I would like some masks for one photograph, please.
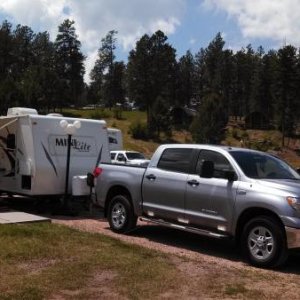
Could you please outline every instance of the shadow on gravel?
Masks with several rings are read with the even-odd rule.
[[[166,245],[191,251],[232,261],[240,262],[244,262],[241,252],[234,242],[229,240],[218,240],[213,238],[205,237],[199,235],[178,230],[156,225],[146,225],[144,226],[138,226],[138,228],[130,233],[131,236],[147,238],[152,241]],[[275,270],[276,272],[300,275],[300,249],[290,251],[290,255],[285,265],[281,268]]]
[[[178,248],[215,257],[223,258],[227,260],[239,262],[244,261],[238,248],[233,241],[225,240],[219,240],[170,228],[141,222],[135,230],[129,233],[130,236],[141,238],[145,238],[151,241]],[[94,207],[90,210],[85,209],[78,203],[78,215],[74,216],[65,216],[59,213],[53,214],[56,204],[52,201],[47,201],[43,202],[39,201],[35,201],[31,199],[22,197],[0,197],[0,212],[17,210],[52,218],[58,220],[70,220],[95,219],[101,222],[107,223],[107,230],[109,227],[107,220],[103,217],[103,213],[98,207]],[[278,272],[300,275],[300,249],[292,251],[286,264],[282,269],[276,270]]]
[[[241,257],[238,249],[233,241],[225,240],[219,240],[212,238],[206,237],[191,233],[179,230],[156,225],[147,225],[143,226],[138,226],[138,228],[129,234],[136,237],[141,237],[146,238],[152,241],[160,243],[166,245],[191,251],[209,255],[227,259],[234,261],[240,261]]]
[[[221,258],[232,261],[241,262],[245,261],[243,258],[239,249],[233,241],[227,240],[218,240],[213,238],[205,237],[195,234],[174,229],[156,225],[146,225],[144,226],[138,226],[138,228],[130,233],[131,236],[146,238],[154,242],[160,243],[165,245],[183,249],[207,255]],[[300,275],[300,249],[297,249],[290,252],[290,255],[285,265],[282,268],[274,270],[277,272],[291,274]]]
[[[91,207],[87,205],[82,201],[71,202],[71,209],[70,213],[65,213],[62,208],[62,202],[58,199],[36,199],[19,196],[0,196],[0,212],[9,211],[20,211],[39,215],[57,219],[71,219],[73,220],[85,218],[94,219],[98,219],[103,217],[102,211],[97,207]]]

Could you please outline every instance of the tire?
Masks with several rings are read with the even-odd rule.
[[[128,196],[124,195],[117,195],[112,198],[112,199],[109,204],[108,209],[108,220],[111,230],[117,233],[124,233],[128,232],[136,227],[137,219],[137,218],[134,214],[133,208],[129,200],[128,201]]]
[[[276,220],[268,216],[262,216],[255,218],[251,219],[245,226],[242,233],[241,244],[244,253],[247,259],[251,265],[258,267],[265,268],[278,267],[284,264],[288,256],[287,246],[285,233],[282,227]]]

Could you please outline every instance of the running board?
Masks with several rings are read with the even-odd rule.
[[[164,221],[164,220],[159,219],[159,220],[150,218],[140,217],[140,220],[143,221],[149,222],[164,226],[168,227],[182,230],[188,232],[194,233],[200,235],[216,238],[221,239],[227,238],[230,236],[223,234],[217,233],[210,231],[202,229],[180,225]]]

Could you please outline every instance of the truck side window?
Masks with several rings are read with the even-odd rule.
[[[111,159],[112,160],[114,160],[115,159],[116,153],[110,153]]]
[[[193,149],[185,148],[170,148],[165,150],[161,156],[157,167],[165,170],[179,172],[185,173],[189,173],[190,165]]]
[[[226,178],[225,176],[225,172],[228,171],[233,171],[233,169],[231,165],[227,159],[221,154],[217,152],[208,150],[202,150],[199,155],[199,156],[196,168],[196,174],[200,174],[202,166],[203,161],[212,161],[214,164],[214,170],[213,177],[216,178]]]

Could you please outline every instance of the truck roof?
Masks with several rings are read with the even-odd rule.
[[[219,145],[203,144],[164,144],[159,147],[168,148],[195,148],[202,149],[213,150],[222,149],[222,150],[227,152],[236,151],[241,151],[250,152],[248,151],[257,152],[261,152],[261,151],[249,149],[247,148],[236,147],[223,145]]]

